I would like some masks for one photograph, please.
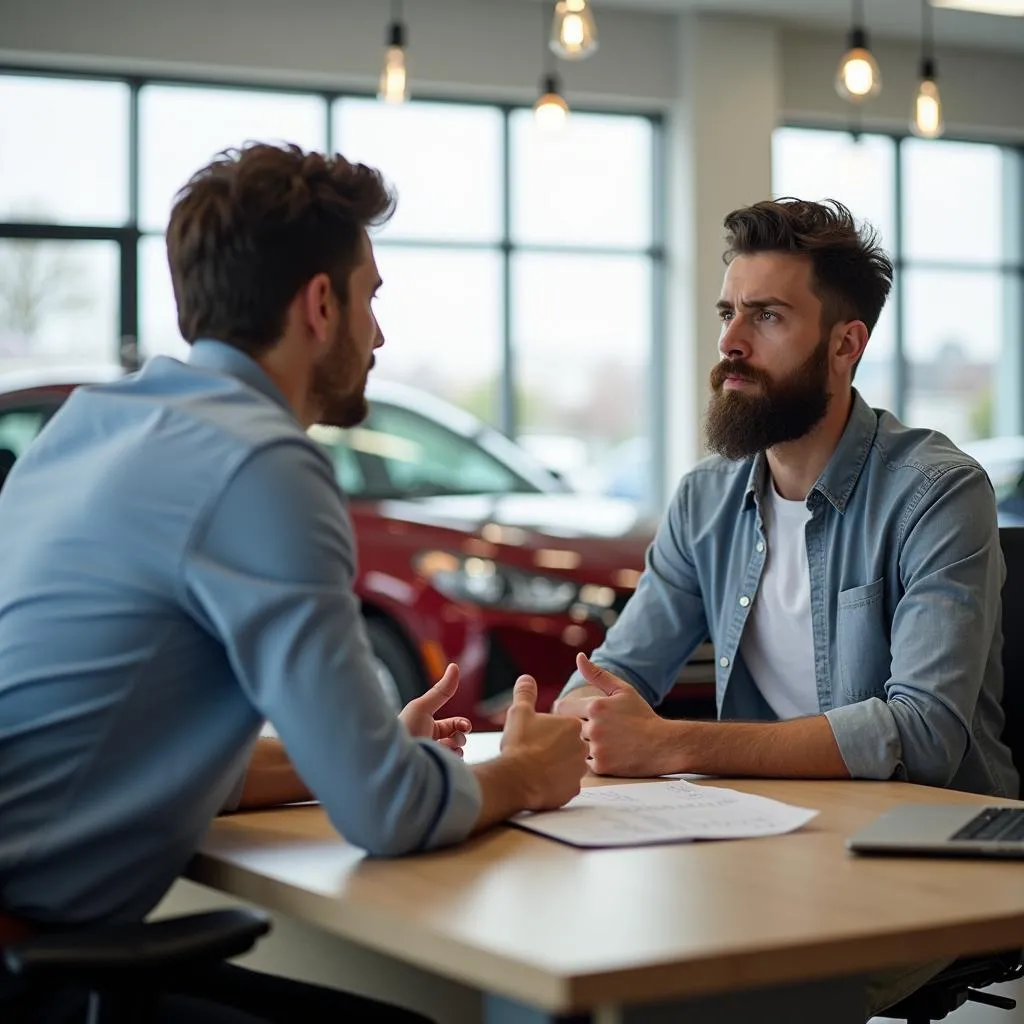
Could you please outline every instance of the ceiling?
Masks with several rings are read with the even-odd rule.
[[[810,28],[841,29],[849,25],[852,8],[851,0],[595,0],[595,6],[668,12],[697,10],[722,14],[747,14]],[[938,9],[933,12],[937,44],[1017,50],[1024,51],[1024,18],[1004,17]],[[919,39],[921,20],[921,0],[863,0],[866,23],[872,35]]]

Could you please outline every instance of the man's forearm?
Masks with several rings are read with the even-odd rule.
[[[506,820],[526,807],[528,803],[524,774],[514,760],[504,757],[473,765],[472,769],[480,785],[482,799],[481,810],[471,834],[478,834]]]
[[[809,717],[773,723],[670,721],[661,733],[659,759],[663,774],[682,772],[737,777],[811,778],[850,778],[829,723],[824,715]]]
[[[311,800],[313,796],[296,772],[280,740],[269,737],[260,737],[253,752],[237,810],[246,810],[271,807]]]

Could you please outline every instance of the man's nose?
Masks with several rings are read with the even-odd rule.
[[[721,355],[725,358],[733,360],[743,360],[751,355],[751,348],[749,340],[748,328],[745,319],[738,315],[723,326],[718,345]]]

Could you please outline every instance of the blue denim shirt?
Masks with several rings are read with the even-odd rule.
[[[848,770],[854,778],[900,780],[1014,797],[1019,783],[1008,750],[999,740],[1003,725],[1000,591],[1005,572],[998,537],[994,492],[982,468],[939,433],[906,427],[888,412],[872,410],[857,393],[841,442],[806,500],[812,515],[805,532],[810,576],[815,675],[820,711],[827,716]],[[709,637],[716,649],[716,700],[721,719],[775,720],[742,658],[739,643],[768,558],[760,499],[768,478],[766,459],[761,455],[738,463],[712,456],[684,477],[651,546],[637,591],[592,659],[629,682],[653,705],[665,697],[692,650]],[[584,683],[578,673],[569,680],[566,691]]]

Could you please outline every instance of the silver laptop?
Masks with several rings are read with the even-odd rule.
[[[847,848],[858,853],[871,854],[925,854],[935,856],[1007,857],[1024,859],[1024,807],[964,805],[907,804],[892,809],[846,840]]]

